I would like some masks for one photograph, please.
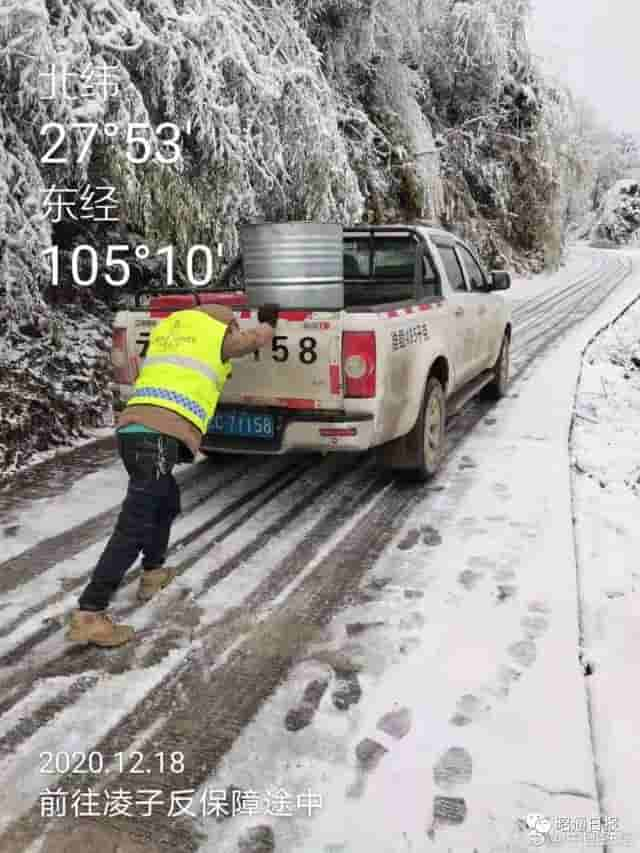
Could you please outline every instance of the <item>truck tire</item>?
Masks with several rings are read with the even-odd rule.
[[[503,338],[499,356],[494,367],[495,378],[483,389],[484,394],[487,399],[497,400],[505,396],[509,382],[510,356],[510,338],[508,332],[505,332]]]
[[[438,379],[431,377],[427,382],[422,406],[416,423],[409,433],[382,446],[378,453],[378,462],[383,469],[392,472],[397,478],[424,481],[431,479],[441,467],[445,450],[446,402],[443,387]]]

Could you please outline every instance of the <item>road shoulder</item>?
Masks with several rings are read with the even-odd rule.
[[[610,847],[618,849],[633,847],[627,836],[640,840],[640,817],[637,806],[638,755],[640,751],[640,695],[635,687],[640,679],[638,652],[640,645],[640,571],[637,558],[640,547],[640,534],[637,523],[640,465],[640,417],[640,349],[638,345],[639,301],[592,341],[585,351],[576,400],[576,413],[572,435],[572,478],[583,625],[583,664],[587,671],[603,811],[620,835]]]

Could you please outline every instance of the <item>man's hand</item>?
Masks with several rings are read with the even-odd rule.
[[[256,329],[255,328],[256,343],[258,347],[263,347],[269,344],[272,340],[274,336],[274,327],[266,322],[260,322]]]
[[[242,357],[259,349],[270,344],[274,335],[274,330],[271,325],[265,323],[261,323],[253,328],[242,331],[235,326],[230,325],[224,340],[222,351],[223,360]]]
[[[275,329],[277,323],[279,308],[278,304],[265,304],[258,309],[258,320],[260,324],[267,323]]]

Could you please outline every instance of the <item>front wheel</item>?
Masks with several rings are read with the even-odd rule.
[[[407,435],[393,441],[381,448],[379,456],[382,466],[401,478],[422,481],[430,480],[441,467],[445,451],[446,403],[443,387],[437,378],[432,377],[428,380],[421,409],[415,425]]]
[[[496,400],[501,398],[506,395],[509,382],[510,362],[510,339],[508,333],[505,332],[502,342],[499,356],[494,368],[494,379],[485,387],[486,397]]]

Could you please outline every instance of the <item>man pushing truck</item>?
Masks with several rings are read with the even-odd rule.
[[[156,325],[132,395],[120,417],[117,429],[118,450],[129,476],[128,490],[113,532],[71,617],[67,640],[107,647],[119,646],[129,641],[134,635],[133,627],[113,623],[106,610],[123,577],[142,551],[143,559],[138,600],[148,600],[175,578],[175,570],[165,566],[171,526],[180,509],[180,491],[172,472],[176,464],[194,461],[231,369],[230,359],[242,357],[272,343],[277,314],[276,306],[266,306],[258,313],[259,324],[254,328],[241,332],[230,308],[222,305],[208,305],[175,312]]]
[[[221,305],[180,310],[154,324],[183,298],[171,293],[157,295],[147,307],[123,310],[114,317],[113,359],[120,395],[129,401],[119,423],[118,442],[131,482],[116,528],[72,617],[69,639],[116,646],[133,636],[130,627],[113,625],[105,614],[108,602],[141,550],[144,558],[139,597],[145,601],[170,582],[175,573],[164,566],[171,524],[179,510],[179,491],[170,471],[177,462],[193,459],[201,446],[204,453],[362,452],[375,449],[378,466],[397,477],[425,481],[436,475],[446,455],[447,419],[481,391],[498,400],[508,389],[512,322],[509,306],[498,292],[510,287],[510,275],[501,269],[486,273],[470,245],[443,229],[423,224],[369,226],[287,222],[244,225],[240,232],[242,251],[231,266],[241,264],[245,293],[232,293],[237,315]],[[230,371],[228,361],[272,343],[269,351],[239,362],[217,405]],[[132,352],[147,354],[135,386]],[[278,303],[279,310],[265,315],[266,303]],[[255,329],[253,307],[262,304]],[[154,328],[145,352],[147,329]],[[278,335],[272,331],[277,313]]]

